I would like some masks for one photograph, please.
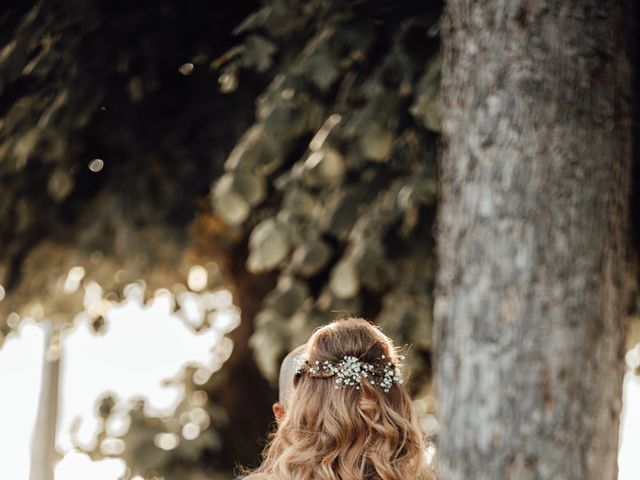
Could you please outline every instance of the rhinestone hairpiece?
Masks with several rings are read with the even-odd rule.
[[[297,376],[306,373],[313,378],[323,378],[336,377],[335,388],[338,389],[347,386],[354,386],[358,391],[364,377],[373,385],[380,385],[387,394],[395,383],[403,383],[400,374],[400,369],[391,362],[389,362],[383,354],[375,364],[364,362],[353,356],[344,356],[341,361],[335,363],[327,361],[321,362],[318,360],[311,362],[305,359],[296,371]]]

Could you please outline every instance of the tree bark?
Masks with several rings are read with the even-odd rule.
[[[440,161],[441,201],[437,225],[439,269],[436,291],[436,383],[439,396],[439,462],[441,478],[448,480],[546,479],[615,480],[617,476],[617,443],[623,369],[624,313],[630,172],[630,71],[624,46],[625,18],[621,2],[588,0],[563,1],[449,0],[443,18],[443,153]]]

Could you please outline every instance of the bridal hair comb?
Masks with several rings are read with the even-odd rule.
[[[301,375],[305,373],[312,378],[323,378],[336,377],[336,389],[348,386],[354,386],[358,391],[364,377],[373,385],[380,385],[387,394],[395,383],[403,383],[400,374],[400,369],[382,355],[376,363],[366,363],[353,356],[344,356],[341,361],[336,363],[327,361],[321,362],[317,360],[313,362],[305,360],[301,363],[296,371],[296,375]]]

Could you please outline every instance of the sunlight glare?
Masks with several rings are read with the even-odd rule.
[[[619,470],[619,480],[633,480],[640,479],[640,458],[638,454],[640,451],[640,376],[635,375],[630,371],[626,373],[624,381],[623,406],[620,429],[618,462]]]
[[[16,331],[10,334],[0,350],[0,389],[3,393],[0,397],[0,462],[1,467],[0,478],[15,480],[28,480],[30,468],[30,447],[32,432],[34,427],[42,374],[42,362],[44,335],[43,329],[32,321],[25,320]],[[12,392],[8,396],[5,392]]]
[[[194,291],[201,291],[205,289],[207,285],[208,279],[208,272],[203,266],[199,265],[193,265],[190,270],[187,283],[190,289]]]
[[[219,362],[212,348],[221,342],[221,334],[212,328],[196,334],[175,316],[170,315],[168,302],[154,302],[148,307],[142,307],[133,299],[110,308],[106,316],[106,333],[101,336],[94,335],[88,321],[80,320],[73,331],[66,333],[64,344],[62,387],[63,402],[57,446],[65,452],[72,446],[69,428],[76,416],[81,418],[78,440],[89,441],[99,422],[94,413],[95,400],[109,390],[121,402],[128,402],[138,395],[144,395],[147,401],[146,410],[148,414],[170,415],[183,397],[183,386],[178,378],[185,363],[195,362],[210,372]]]
[[[120,459],[108,459],[97,461],[92,461],[88,455],[72,450],[65,454],[63,458],[56,466],[54,472],[54,480],[78,480],[82,479],[101,480],[115,480],[123,476],[126,470],[126,464]]]

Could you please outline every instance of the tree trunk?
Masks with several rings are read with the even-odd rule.
[[[437,230],[440,267],[436,290],[436,376],[440,416],[439,459],[441,478],[448,480],[548,479],[615,480],[617,476],[617,440],[623,370],[624,309],[630,167],[630,71],[624,47],[625,29],[622,2],[587,0],[573,2],[488,0],[483,2],[449,0],[443,22],[443,134],[445,146],[441,161],[441,200]]]

